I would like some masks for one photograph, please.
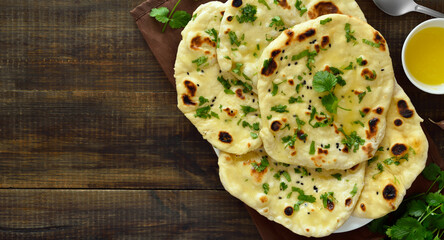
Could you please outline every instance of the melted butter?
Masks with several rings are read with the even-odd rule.
[[[443,72],[444,66],[444,28],[436,27],[430,27],[422,30],[415,34],[410,40],[406,47],[405,54],[405,61],[410,73],[419,81],[429,85],[438,85],[444,83],[444,76]]]

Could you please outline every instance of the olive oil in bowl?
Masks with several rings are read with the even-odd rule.
[[[420,89],[426,92],[434,94],[444,94],[444,19],[437,18],[431,19],[420,24],[411,31],[403,45],[402,54],[402,62],[405,73],[411,82]]]
[[[419,81],[429,85],[438,85],[444,83],[443,71],[444,69],[444,27],[429,27],[421,30],[412,37],[406,47],[405,54],[405,63],[410,73]]]

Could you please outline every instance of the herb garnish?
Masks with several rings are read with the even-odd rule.
[[[334,173],[336,174],[331,174],[331,176],[335,178],[339,181],[342,180],[342,174],[338,173]]]
[[[315,153],[315,141],[312,141],[310,147],[309,153],[310,155],[314,155]]]
[[[322,25],[326,25],[325,24],[332,21],[332,18],[325,18],[327,19],[320,20],[320,24]]]
[[[244,113],[244,115],[247,115],[249,113],[257,111],[258,110],[254,108],[249,106],[241,105],[241,108]]]
[[[298,200],[306,202],[313,203],[317,200],[316,199],[314,196],[310,195],[305,195],[304,191],[301,189],[297,187],[292,187],[292,190],[287,197],[288,199],[294,191],[299,193]]]
[[[282,82],[275,84],[276,83],[272,82],[272,90],[271,95],[274,96],[277,94],[278,90],[278,86],[283,83],[287,81],[288,80],[283,80]]]
[[[228,32],[228,33],[230,40],[231,45],[233,45],[240,46],[241,42],[239,41],[237,36],[235,32],[231,31]]]
[[[197,66],[197,71],[200,71],[200,66],[206,63],[208,59],[208,57],[204,56],[202,56],[192,61],[193,64],[194,62]]]
[[[364,139],[357,135],[356,131],[354,131],[349,135],[346,134],[342,128],[338,128],[338,132],[339,131],[344,134],[345,138],[346,139],[342,139],[341,143],[345,145],[354,152],[355,152],[359,149],[359,145],[364,145],[365,141]]]
[[[275,29],[278,27],[284,26],[285,25],[283,21],[279,16],[276,16],[271,19],[271,24],[270,22],[269,27],[272,27],[274,25],[276,28]],[[281,29],[278,31],[282,31],[285,30],[285,27]]]
[[[345,31],[346,35],[345,35],[347,42],[354,41],[354,44],[357,44],[356,39],[353,35],[354,31],[351,30],[351,25],[348,23],[346,23],[345,26]]]
[[[261,160],[260,164],[258,164],[255,162],[252,163],[252,166],[255,171],[260,172],[264,171],[269,165],[269,162],[266,156],[263,156]]]
[[[265,5],[266,6],[268,10],[272,10],[271,9],[265,0],[258,0],[259,3]]]
[[[235,66],[236,67],[232,69],[232,72],[235,73],[240,76],[241,74],[241,70],[240,70],[243,65],[242,63],[236,63]]]
[[[241,9],[241,16],[236,15],[236,18],[239,23],[250,22],[254,22],[257,18],[255,15],[257,11],[257,7],[253,5],[247,4],[246,5],[246,6]]]
[[[268,194],[269,190],[269,184],[268,183],[264,183],[262,186],[263,189],[265,194]]]
[[[385,234],[392,239],[433,239],[435,240],[442,239],[444,234],[444,227],[443,223],[444,215],[444,195],[440,194],[444,186],[444,172],[436,164],[432,163],[423,170],[422,174],[427,180],[434,181],[427,191],[408,198],[403,202],[395,212],[373,221],[369,225],[370,230]],[[438,183],[439,190],[435,192],[429,192],[435,184]]]
[[[280,105],[273,106],[271,109],[271,111],[276,111],[274,112],[283,113],[288,112],[290,111],[286,110],[287,106],[285,105],[278,104]]]
[[[341,107],[338,105],[339,101],[337,97],[334,95],[333,91],[335,86],[338,82],[338,77],[327,71],[320,71],[315,74],[313,82],[313,87],[316,92],[328,92],[328,94],[322,97],[322,103],[325,108],[330,112],[335,114],[337,113],[337,109],[338,107],[344,110],[348,110],[349,112],[349,109],[345,109]],[[340,81],[343,81],[342,77]]]
[[[182,0],[179,0],[175,5],[170,13],[167,7],[153,8],[150,13],[150,16],[155,18],[158,22],[164,23],[164,25],[161,32],[165,32],[166,26],[169,24],[170,27],[174,29],[185,27],[187,24],[191,19],[192,18],[190,14],[184,11],[175,11],[178,5],[181,1]]]
[[[298,98],[292,97],[290,97],[288,101],[290,103],[288,104],[298,103],[302,103],[304,102],[301,97],[301,96],[296,97]]]
[[[207,29],[205,32],[209,35],[213,37],[214,38],[210,40],[214,42],[217,44],[217,48],[219,48],[220,39],[218,37],[218,31],[213,28],[211,29]]]
[[[358,188],[356,183],[355,183],[353,188],[351,192],[350,193],[352,196],[353,197],[356,195]]]
[[[209,102],[209,100],[202,96],[200,96],[199,99],[199,106],[200,106],[208,102]]]
[[[305,5],[302,5],[302,1],[301,0],[297,0],[295,4],[295,8],[300,12],[300,16],[302,16],[306,11],[307,13],[307,7],[306,9]]]
[[[320,197],[320,198],[323,202],[324,209],[325,208],[329,207],[328,206],[328,200],[330,200],[332,202],[337,202],[337,201],[334,196],[334,192],[327,192],[323,193]]]
[[[378,48],[380,47],[380,44],[378,43],[376,43],[366,39],[362,39],[362,42],[373,47]]]

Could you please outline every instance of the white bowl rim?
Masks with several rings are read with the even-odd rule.
[[[419,31],[429,27],[439,27],[444,28],[444,18],[432,18],[421,23],[411,30],[403,44],[401,55],[402,64],[404,71],[411,83],[421,90],[428,93],[433,94],[439,95],[444,94],[444,84],[436,85],[431,85],[425,84],[417,80],[409,71],[406,65],[405,60],[405,50],[408,43],[413,36]]]

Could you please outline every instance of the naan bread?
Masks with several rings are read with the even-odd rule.
[[[234,69],[240,69],[239,74],[235,74],[241,79],[252,79],[255,87],[257,75],[256,63],[264,48],[285,29],[313,18],[330,13],[341,13],[357,17],[365,21],[365,18],[357,3],[353,0],[304,0],[300,1],[292,0],[230,0],[226,2],[225,14],[221,24],[219,35],[220,39],[220,48],[218,48],[218,60],[222,70],[227,71]]]
[[[319,237],[329,235],[342,225],[350,216],[358,199],[363,186],[364,173],[366,164],[361,164],[347,170],[334,170],[310,169],[298,166],[279,163],[267,156],[262,149],[238,156],[221,152],[218,160],[220,180],[227,191],[269,219],[281,224],[299,235]]]
[[[202,135],[206,139],[215,147],[224,151],[236,154],[242,154],[260,147],[261,141],[258,135],[260,122],[257,95],[253,93],[251,83],[236,80],[228,73],[222,72],[217,64],[216,49],[218,44],[217,33],[223,13],[223,4],[219,2],[212,2],[202,5],[196,9],[191,20],[182,32],[182,40],[179,46],[175,66],[175,74],[178,99],[178,107],[195,126]]]
[[[428,142],[426,137],[420,125],[422,120],[416,112],[409,98],[398,84],[396,84],[392,102],[388,111],[386,133],[384,139],[381,144],[373,159],[369,161],[365,177],[365,186],[357,205],[353,213],[354,216],[365,218],[379,218],[397,209],[410,186],[423,169],[427,160]]]
[[[265,49],[259,61],[261,65],[258,76],[258,91],[262,120],[261,136],[267,153],[278,161],[312,168],[345,169],[372,158],[385,133],[386,116],[393,92],[394,82],[394,74],[387,44],[381,34],[366,23],[355,18],[339,14],[330,14],[305,22],[285,31]],[[321,91],[335,85],[330,92]]]

